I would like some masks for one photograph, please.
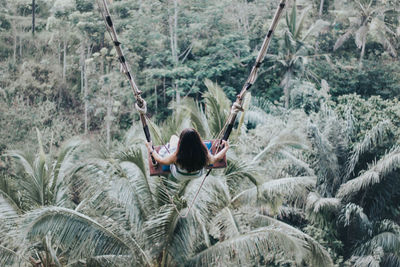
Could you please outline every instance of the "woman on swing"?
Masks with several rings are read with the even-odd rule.
[[[211,154],[205,145],[198,132],[192,128],[187,128],[182,131],[179,138],[175,135],[171,136],[169,144],[169,150],[167,156],[162,156],[153,149],[150,142],[146,143],[148,151],[157,162],[163,165],[170,165],[171,174],[178,180],[183,180],[201,177],[204,172],[204,168],[209,165],[213,164],[224,158],[229,146],[228,142],[222,140],[222,147],[224,148],[215,155]]]

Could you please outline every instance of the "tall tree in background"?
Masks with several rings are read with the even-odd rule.
[[[276,64],[272,67],[281,69],[283,76],[280,84],[284,91],[285,103],[285,108],[289,108],[291,82],[297,78],[301,78],[305,75],[309,77],[315,76],[307,66],[312,57],[315,57],[315,49],[308,43],[311,36],[321,30],[326,24],[326,22],[319,20],[312,25],[304,32],[304,27],[306,22],[306,18],[310,9],[309,7],[305,8],[299,18],[297,16],[297,11],[296,0],[293,3],[291,12],[286,14],[286,23],[282,38],[279,40],[280,44],[278,55],[268,55]]]
[[[397,8],[386,1],[362,0],[356,0],[351,2],[351,6],[344,5],[346,9],[341,11],[345,14],[345,19],[348,20],[348,26],[343,35],[338,38],[334,46],[334,50],[339,49],[351,37],[353,37],[357,46],[360,50],[359,63],[360,68],[362,67],[362,63],[365,53],[366,45],[368,40],[372,39],[382,44],[385,50],[387,50],[392,57],[397,57],[397,53],[395,45],[392,38],[396,36],[395,29],[391,29],[385,20],[386,13]]]
[[[178,16],[179,12],[178,7],[178,0],[171,0],[173,3],[173,15],[170,15],[169,20],[170,42],[172,57],[173,66],[176,70],[179,64],[179,57],[178,52],[179,54],[178,41]],[[176,100],[178,104],[180,101],[180,94],[177,82],[175,78],[174,84],[176,95]]]
[[[35,17],[36,5],[35,0],[32,0],[32,33],[34,36],[35,32]]]

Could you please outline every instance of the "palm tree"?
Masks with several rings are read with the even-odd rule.
[[[386,50],[394,57],[397,57],[397,53],[396,48],[391,39],[391,37],[397,36],[394,29],[393,31],[385,21],[385,17],[387,12],[394,9],[394,7],[384,1],[364,0],[353,0],[351,7],[346,8],[346,17],[349,21],[349,25],[344,34],[340,37],[339,37],[334,46],[334,51],[340,48],[350,37],[354,37],[355,43],[360,50],[361,48],[359,62],[360,60],[360,68],[362,65],[362,61],[364,57],[367,40],[373,38],[378,42],[381,43]]]
[[[314,165],[318,178],[317,186],[318,192],[313,192],[309,194],[306,207],[307,217],[314,226],[321,229],[330,229],[324,237],[330,239],[330,243],[339,242],[343,244],[344,258],[356,266],[364,266],[378,262],[398,263],[397,244],[399,238],[398,225],[391,220],[396,220],[399,195],[396,189],[398,185],[398,171],[400,167],[399,154],[399,148],[395,146],[387,152],[376,153],[375,148],[385,145],[390,134],[391,125],[390,121],[382,121],[369,130],[361,140],[353,144],[352,150],[347,149],[349,143],[355,140],[354,136],[358,134],[352,128],[352,120],[351,113],[347,113],[347,120],[341,119],[331,110],[324,108],[310,126],[309,136],[317,154]],[[370,155],[374,156],[371,163]],[[382,252],[374,254],[377,250]]]
[[[279,42],[279,50],[278,55],[267,55],[272,61],[276,62],[273,68],[278,68],[282,70],[283,78],[280,84],[283,88],[285,99],[285,108],[289,108],[290,96],[290,88],[292,80],[306,76],[315,78],[315,74],[307,68],[307,66],[310,60],[317,55],[313,55],[313,48],[308,43],[312,35],[320,31],[322,28],[327,26],[327,23],[321,20],[316,21],[305,33],[304,30],[304,26],[310,8],[305,8],[299,18],[297,16],[297,8],[296,1],[293,2],[291,13],[286,15],[286,23],[282,38]]]
[[[46,155],[43,147],[39,130],[37,131],[39,150],[36,155],[26,151],[14,150],[7,151],[5,155],[14,160],[16,170],[12,176],[13,183],[10,184],[18,187],[13,189],[3,179],[3,185],[6,186],[9,193],[8,198],[14,202],[18,208],[25,211],[33,209],[40,206],[53,205],[68,205],[68,191],[66,191],[68,184],[75,172],[79,167],[74,160],[78,147],[82,145],[82,141],[77,139],[66,142],[60,149],[57,157],[54,160],[50,155]],[[20,196],[16,196],[15,191],[20,191]]]
[[[313,266],[331,266],[332,262],[327,252],[313,239],[299,230],[272,217],[283,207],[293,205],[299,208],[305,205],[306,196],[315,185],[316,176],[282,177],[283,173],[277,169],[273,178],[257,174],[256,170],[273,157],[272,151],[279,151],[281,156],[276,158],[275,162],[286,161],[286,155],[290,155],[290,161],[296,166],[296,149],[301,148],[301,143],[297,141],[298,148],[293,147],[297,139],[284,143],[287,134],[282,134],[282,141],[277,140],[254,161],[245,161],[241,149],[232,152],[227,169],[214,171],[206,181],[192,209],[187,218],[181,218],[181,214],[185,213],[200,185],[201,178],[178,184],[164,177],[149,177],[142,152],[143,146],[138,146],[138,138],[131,138],[135,134],[129,134],[125,144],[120,144],[114,152],[97,145],[84,155],[88,158],[74,175],[74,186],[78,206],[73,209],[58,207],[40,207],[22,216],[19,225],[5,235],[13,238],[12,247],[17,255],[28,255],[35,250],[34,260],[42,262],[57,262],[62,265],[78,262],[103,265],[126,265],[134,263],[141,266],[209,265],[221,263],[261,265],[282,261]],[[220,124],[210,127],[209,121],[214,117],[205,114],[224,114],[226,107],[217,100],[226,98],[213,95],[206,96],[215,103],[207,106],[210,113],[203,111],[197,103],[184,99],[177,112],[190,111],[189,125],[202,125],[205,133],[216,134]],[[173,125],[182,125],[181,116],[174,113]],[[287,175],[300,172],[295,169],[284,171]],[[301,163],[301,173],[308,172]],[[260,124],[254,131],[263,132]],[[236,140],[244,138],[240,134]],[[266,150],[260,146],[259,151]]]

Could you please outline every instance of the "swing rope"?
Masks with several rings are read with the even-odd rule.
[[[230,113],[225,123],[217,137],[218,143],[215,151],[218,153],[222,147],[222,140],[227,141],[231,133],[238,113],[243,110],[242,105],[245,95],[255,82],[256,80],[259,69],[262,64],[269,47],[272,36],[277,26],[286,4],[286,0],[281,0],[274,16],[272,23],[264,40],[249,76],[232,106]],[[151,142],[151,137],[147,120],[150,121],[147,115],[147,103],[141,96],[142,92],[138,88],[130,72],[130,70],[125,58],[113,23],[111,17],[106,0],[102,0],[97,0],[98,6],[101,14],[105,22],[107,30],[116,49],[121,66],[122,71],[128,79],[134,95],[136,99],[135,108],[139,113],[145,135],[147,142]],[[209,169],[203,179],[191,203],[183,216],[176,206],[163,181],[162,182],[165,191],[176,212],[178,213],[180,218],[186,218],[190,212],[204,184],[212,169]],[[155,159],[151,156],[153,165],[157,165]],[[159,137],[157,131],[152,131]],[[103,3],[103,8],[101,7],[100,1]],[[163,143],[165,148],[169,151],[165,144]],[[151,122],[149,127],[153,127]]]

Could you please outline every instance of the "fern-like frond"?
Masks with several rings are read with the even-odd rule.
[[[367,132],[361,142],[356,144],[351,155],[346,167],[346,178],[350,177],[350,176],[358,162],[360,156],[367,151],[371,150],[375,146],[379,145],[383,142],[385,134],[393,127],[392,123],[388,120],[380,122]]]
[[[297,148],[305,150],[309,148],[302,138],[302,136],[295,132],[291,129],[288,128],[281,131],[269,141],[267,145],[253,158],[253,161],[257,161],[262,159],[266,154],[269,154],[280,150],[289,147]]]
[[[141,173],[145,178],[147,175],[146,164],[143,156],[142,151],[140,148],[130,147],[128,148],[123,150],[117,153],[116,157],[115,158],[122,162],[128,162],[132,163],[138,167],[141,172]]]
[[[77,164],[76,164],[74,156],[74,152],[81,146],[86,143],[82,140],[78,139],[72,139],[63,144],[58,153],[54,166],[53,171],[52,178],[49,183],[52,192],[54,192],[57,187],[63,182],[67,175],[73,174],[76,169]]]
[[[316,176],[306,176],[302,177],[298,177],[284,178],[272,180],[262,184],[257,187],[254,187],[243,191],[233,198],[232,203],[236,206],[246,205],[258,203],[263,203],[269,205],[274,208],[276,208],[281,204],[283,200],[298,202],[302,203],[306,201],[305,200],[310,190],[315,186],[316,180]]]
[[[350,28],[349,30],[344,33],[341,37],[339,37],[335,43],[333,50],[335,51],[341,47],[354,33],[355,29],[354,28]]]
[[[380,262],[381,266],[390,267],[395,267],[400,266],[400,257],[397,255],[393,253],[386,253],[382,258]]]
[[[18,182],[25,191],[24,197],[31,201],[33,205],[45,205],[47,201],[46,196],[49,192],[49,187],[48,187],[50,178],[49,171],[44,154],[40,153],[38,156],[33,157],[28,153],[21,151],[13,150],[7,152],[6,155],[14,159],[17,164],[22,168],[22,174],[17,178],[19,178]]]
[[[127,234],[121,234],[117,235],[98,222],[83,214],[69,209],[57,207],[48,207],[32,211],[27,214],[23,223],[24,227],[24,232],[27,239],[32,241],[41,239],[50,233],[52,242],[63,247],[71,259],[85,258],[98,255],[123,255],[128,254],[134,256],[140,262],[150,264],[148,257],[136,241],[136,240]]]
[[[247,179],[256,186],[258,183],[256,177],[255,178],[256,172],[256,166],[257,165],[252,162],[247,162],[241,159],[234,160],[232,159],[228,159],[227,166],[224,170],[224,175],[227,181],[230,185],[236,184],[238,185],[242,183],[243,179]]]
[[[316,223],[322,226],[328,225],[334,222],[336,214],[337,214],[341,207],[341,203],[340,199],[334,198],[322,198],[319,194],[315,192],[311,192],[307,198],[306,210],[309,218],[313,223]]]
[[[153,252],[159,252],[165,249],[172,243],[173,239],[173,235],[179,220],[180,220],[179,215],[172,204],[168,204],[162,206],[152,217],[147,220],[144,230],[150,243],[155,245],[152,248]]]
[[[202,95],[205,100],[206,104],[206,112],[209,123],[209,126],[212,137],[216,137],[220,132],[222,130],[230,111],[231,103],[223,91],[221,87],[216,84],[212,83],[210,80],[206,79],[205,84],[208,90]]]
[[[286,259],[293,259],[297,262],[301,262],[307,253],[305,242],[282,232],[280,229],[273,227],[263,227],[235,237],[226,240],[222,242],[218,242],[214,245],[190,257],[186,264],[189,266],[208,266],[217,265],[222,262],[233,266],[237,266],[249,264],[250,265],[255,264],[254,259],[266,254],[270,256],[269,259],[278,258],[282,257],[283,254]]]
[[[6,247],[0,245],[0,265],[5,267],[10,266],[29,266],[29,261],[25,259],[18,254],[14,251]]]
[[[341,186],[337,194],[337,197],[342,198],[350,198],[355,194],[359,192],[370,188],[375,185],[383,182],[386,175],[387,175],[400,167],[400,147],[396,147],[388,153],[383,156],[379,161],[374,164],[365,172],[359,176],[347,182]]]
[[[240,235],[240,233],[239,224],[234,215],[234,211],[229,208],[230,207],[225,207],[214,216],[211,222],[210,227],[210,234],[213,235],[214,239],[218,239],[218,240],[222,241],[226,239],[233,238],[236,236]]]
[[[355,222],[357,223],[360,228],[369,230],[372,226],[372,225],[367,215],[364,213],[363,208],[353,203],[348,203],[342,210],[338,217],[338,221],[344,225],[346,227]]]
[[[6,193],[0,190],[0,219],[3,220],[14,220],[18,217],[21,212],[17,205],[14,202]]]
[[[247,217],[247,221],[254,227],[263,227],[267,226],[276,228],[287,235],[291,236],[298,239],[307,244],[307,255],[303,260],[308,263],[307,266],[333,266],[333,262],[327,250],[323,247],[315,240],[311,237],[298,229],[286,223],[280,221],[271,217],[259,214],[254,210],[250,213],[248,210],[244,213]]]
[[[182,113],[183,114],[185,114],[190,117],[190,121],[192,126],[196,129],[203,138],[211,138],[210,130],[205,112],[202,108],[201,105],[191,98],[184,98],[180,103],[175,109]]]

